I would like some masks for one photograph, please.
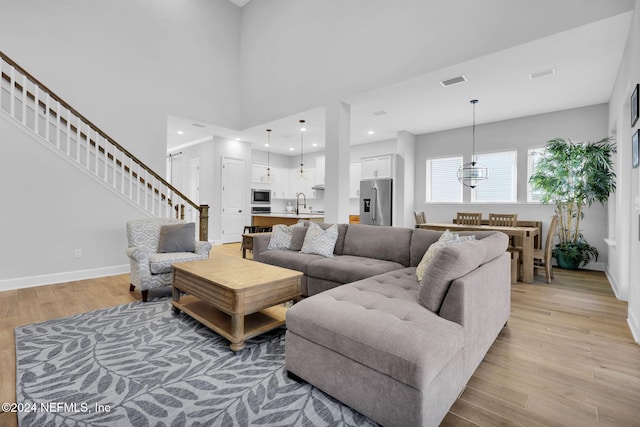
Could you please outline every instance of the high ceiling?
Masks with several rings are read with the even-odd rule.
[[[393,85],[357,95],[343,101],[351,105],[351,144],[357,144],[395,138],[398,131],[403,130],[418,134],[469,126],[472,118],[471,99],[478,99],[476,118],[478,124],[574,108],[608,102],[624,48],[633,12],[618,15],[441,69]],[[187,118],[170,117],[168,123],[168,149],[172,149],[214,135],[249,141],[254,149],[265,150],[267,128],[273,129],[271,137],[271,151],[288,155],[299,153],[300,142],[299,119],[305,119],[308,131],[304,135],[305,151],[323,151],[325,131],[324,108],[317,108],[247,129],[237,130],[220,128],[213,124],[197,123],[206,127],[197,127]],[[461,75],[465,76],[466,82],[444,88],[439,82]],[[529,74],[542,73],[552,69],[556,73],[532,79]],[[234,0],[240,7],[247,1]]]

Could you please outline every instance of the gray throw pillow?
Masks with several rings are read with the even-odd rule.
[[[300,251],[303,245],[304,241],[308,228],[309,227],[304,226],[302,227],[295,227],[292,234],[290,243],[289,250],[296,251]]]
[[[181,223],[179,224],[164,225],[160,227],[160,231],[158,252],[162,253],[183,252],[195,252],[196,248],[195,233],[195,223]]]

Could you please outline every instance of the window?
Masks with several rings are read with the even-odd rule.
[[[512,203],[516,203],[516,190],[517,186],[516,181],[517,177],[516,170],[517,151],[509,151],[507,152],[501,152],[476,155],[476,161],[489,169],[489,179],[481,184],[471,193],[471,202],[485,202]]]
[[[462,203],[462,185],[458,182],[457,175],[457,171],[463,164],[462,156],[456,157],[433,159],[426,160],[426,202],[453,202]]]
[[[539,202],[541,198],[541,193],[538,191],[534,191],[529,182],[529,178],[533,175],[536,166],[544,151],[543,147],[538,148],[530,149],[528,151],[528,159],[527,182],[527,202]]]

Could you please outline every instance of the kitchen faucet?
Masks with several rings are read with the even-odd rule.
[[[300,196],[304,196],[303,197],[304,203],[303,201],[304,206],[302,207],[306,208],[306,196],[304,193],[300,192],[301,193],[296,193],[296,215],[299,215],[299,208]]]

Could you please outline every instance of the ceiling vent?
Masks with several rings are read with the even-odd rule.
[[[382,110],[378,110],[378,111],[373,112],[373,115],[378,116],[386,114],[386,111]]]
[[[199,123],[192,123],[192,126],[203,128],[204,128],[206,127],[207,126]]]
[[[530,79],[535,79],[555,74],[556,70],[555,68],[551,68],[543,71],[528,74]]]
[[[447,87],[453,85],[465,82],[468,80],[462,75],[456,77],[442,81],[440,82],[443,87]]]

